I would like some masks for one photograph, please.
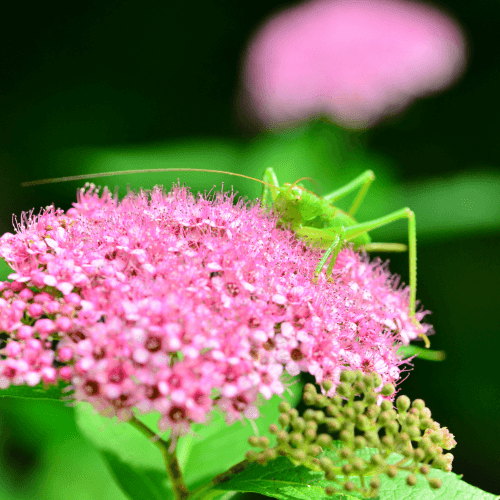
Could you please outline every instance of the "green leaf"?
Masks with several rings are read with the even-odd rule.
[[[6,281],[9,274],[13,273],[14,272],[10,266],[4,260],[0,258],[0,281]]]
[[[112,475],[125,494],[132,500],[164,500],[173,498],[168,479],[163,458],[158,448],[142,434],[128,423],[120,422],[115,417],[111,419],[95,413],[91,405],[87,403],[79,403],[75,412],[77,425],[83,434],[100,452]]]
[[[234,476],[229,481],[215,485],[214,489],[258,493],[281,500],[324,500],[328,498],[335,500],[356,500],[364,498],[357,493],[343,493],[332,497],[327,497],[324,490],[326,486],[333,484],[325,479],[323,473],[314,471],[302,466],[295,466],[287,457],[279,457],[264,466],[253,463],[242,472]]]
[[[406,478],[409,474],[405,472],[400,472],[395,479],[390,479],[385,476],[381,476],[382,482],[379,495],[379,500],[486,500],[498,500],[498,495],[485,492],[469,484],[462,480],[460,475],[450,472],[449,473],[432,468],[429,478],[435,477],[440,478],[443,484],[441,488],[436,490],[432,490],[425,479],[422,475],[417,475],[418,481],[416,485],[410,488],[406,484]],[[404,458],[398,454],[394,454],[389,458],[388,462],[395,463]]]
[[[302,466],[295,467],[287,457],[279,457],[265,466],[253,464],[240,473],[233,476],[227,481],[214,486],[214,490],[226,490],[258,493],[281,500],[291,500],[322,499],[331,498],[335,500],[349,500],[365,498],[358,493],[342,493],[330,498],[325,495],[324,487],[336,484],[325,480],[323,473],[312,471]],[[438,477],[443,481],[443,487],[437,490],[432,490],[423,476],[418,476],[418,481],[415,487],[407,487],[406,482],[407,472],[400,472],[396,478],[390,480],[387,476],[381,475],[381,486],[377,500],[497,500],[498,496],[483,491],[462,481],[459,475],[433,469],[428,477]],[[368,461],[375,450],[365,448],[355,453]],[[337,454],[332,451],[324,453],[336,463],[340,463]],[[402,455],[394,454],[388,459],[388,463],[395,463],[402,459]]]
[[[59,400],[64,401],[69,399],[68,392],[63,390],[69,385],[67,383],[59,382],[58,386],[50,385],[45,390],[43,383],[41,383],[36,386],[32,387],[25,385],[16,386],[12,385],[8,388],[0,391],[0,397],[11,397],[29,399],[40,399]]]

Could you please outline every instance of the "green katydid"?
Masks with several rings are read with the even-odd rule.
[[[326,272],[327,276],[331,275],[337,256],[342,249],[351,243],[355,248],[370,251],[407,251],[406,245],[394,243],[373,243],[368,233],[372,230],[401,219],[408,219],[409,274],[410,278],[409,316],[417,327],[421,327],[415,316],[416,300],[416,227],[414,213],[408,208],[404,208],[382,217],[363,223],[358,223],[354,216],[375,177],[373,170],[366,171],[344,186],[322,197],[307,190],[297,182],[293,184],[287,183],[280,186],[272,168],[267,168],[262,180],[236,173],[215,170],[176,168],[131,170],[55,178],[26,182],[21,186],[31,186],[50,183],[89,179],[108,176],[141,173],[156,173],[176,171],[186,171],[219,173],[252,179],[263,184],[261,204],[281,215],[277,222],[283,226],[288,226],[301,238],[313,246],[319,246],[326,250],[316,268],[314,279],[318,277],[330,258]],[[358,190],[354,201],[347,213],[332,204],[336,201]],[[420,335],[428,348],[430,343],[423,331]],[[437,353],[432,359],[442,359],[442,353]],[[415,347],[415,354],[420,349]]]

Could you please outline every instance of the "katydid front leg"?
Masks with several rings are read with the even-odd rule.
[[[354,216],[371,184],[375,180],[375,176],[373,170],[367,170],[348,184],[324,196],[325,200],[333,203],[338,200],[359,188],[360,188],[359,192],[348,212],[349,216]]]
[[[263,176],[263,180],[266,184],[263,185],[263,189],[261,197],[261,204],[270,209],[276,198],[278,195],[280,186],[278,182],[277,177],[273,169],[270,167],[265,170]],[[278,189],[273,189],[271,186],[272,186]]]

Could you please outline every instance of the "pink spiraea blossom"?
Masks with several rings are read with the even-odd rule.
[[[80,190],[77,203],[67,213],[50,207],[38,215],[24,214],[15,234],[7,233],[0,238],[0,254],[15,271],[8,282],[0,283],[0,330],[8,334],[0,363],[0,387],[66,381],[72,384],[76,401],[90,401],[99,412],[126,420],[134,407],[143,412],[160,411],[159,429],[172,428],[175,436],[186,432],[192,422],[204,422],[215,406],[224,412],[229,422],[245,417],[257,418],[256,398],[283,394],[285,387],[283,376],[309,372],[318,380],[331,379],[336,387],[342,369],[376,370],[385,383],[398,383],[403,362],[395,350],[419,335],[408,316],[408,289],[399,287],[381,262],[374,262],[348,248],[340,253],[330,281],[322,273],[316,285],[311,280],[321,252],[308,247],[291,232],[277,227],[277,216],[264,211],[258,204],[234,203],[234,195],[194,196],[184,187],[175,186],[167,195],[158,187],[149,192],[132,193],[119,202],[106,188],[101,196],[94,186]],[[418,312],[419,321],[426,313]]]
[[[348,128],[364,128],[372,125],[382,118],[400,111],[417,98],[448,87],[463,71],[465,66],[465,37],[460,27],[450,17],[430,6],[404,0],[312,0],[280,12],[270,18],[258,31],[249,44],[243,67],[243,89],[240,103],[253,118],[271,128],[292,124],[315,117],[324,116]]]

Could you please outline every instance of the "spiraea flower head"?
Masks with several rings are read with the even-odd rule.
[[[416,338],[419,332],[408,318],[408,290],[398,286],[381,262],[374,262],[348,248],[340,253],[332,279],[321,276],[316,284],[312,279],[321,251],[309,248],[290,231],[277,227],[277,217],[258,206],[235,200],[233,194],[195,195],[177,184],[169,194],[157,187],[150,192],[129,193],[121,202],[106,189],[101,193],[92,185],[80,191],[75,205],[66,212],[50,207],[38,215],[24,214],[15,234],[7,233],[0,238],[0,255],[16,271],[0,287],[0,326],[5,341],[0,362],[0,387],[57,383],[61,380],[72,384],[76,401],[90,401],[99,412],[128,420],[134,407],[143,412],[159,411],[159,430],[173,429],[174,435],[185,434],[192,422],[204,422],[217,406],[229,420],[258,417],[257,397],[268,399],[285,391],[283,375],[313,374],[318,383],[329,380],[329,395],[334,394],[344,368],[378,372],[381,386],[399,381],[403,361],[397,353],[398,347]],[[416,316],[420,322],[426,313],[420,311]]]

